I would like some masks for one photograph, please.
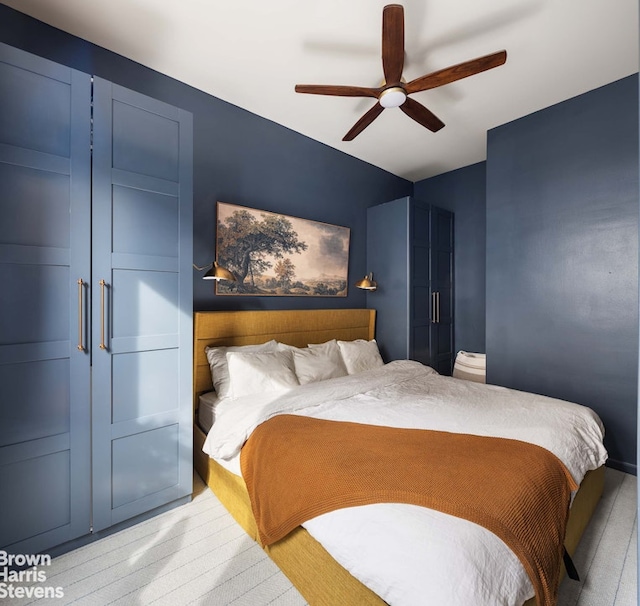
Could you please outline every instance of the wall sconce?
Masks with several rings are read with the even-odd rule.
[[[213,263],[202,267],[197,266],[193,263],[193,267],[200,271],[210,268],[209,269],[202,279],[209,280],[226,280],[234,282],[236,281],[236,279],[232,272],[221,266],[215,260]]]
[[[377,288],[377,283],[373,279],[373,275],[371,271],[361,280],[355,283],[355,286],[358,288],[371,291],[375,291]]]

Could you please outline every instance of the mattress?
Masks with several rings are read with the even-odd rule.
[[[207,392],[199,396],[198,400],[197,419],[199,425],[205,433],[209,432],[214,422],[215,416],[215,409],[220,400],[214,390],[210,392]]]
[[[498,387],[475,384],[441,376],[431,369],[411,361],[395,361],[378,370],[300,387],[286,393],[268,394],[218,403],[215,421],[203,449],[227,469],[239,473],[238,455],[245,440],[260,422],[283,412],[331,419],[497,436],[528,441],[548,449],[561,459],[578,484],[588,470],[600,467],[607,458],[602,444],[603,427],[595,412],[578,405]],[[476,604],[521,604],[533,595],[531,583],[515,555],[493,534],[469,522],[421,507],[399,504],[377,504],[338,510],[307,521],[303,526],[350,573],[392,605],[405,606],[417,603]]]

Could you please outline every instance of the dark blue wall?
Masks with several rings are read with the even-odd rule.
[[[488,135],[487,178],[487,377],[490,382],[579,402],[595,409],[604,421],[611,465],[635,471],[638,351],[638,82],[637,74],[492,130]]]
[[[488,381],[586,404],[596,410],[605,423],[611,465],[635,473],[638,361],[638,79],[635,75],[495,129],[489,133],[487,161],[418,182],[414,186],[415,197],[455,212],[456,349],[487,352]]]
[[[415,184],[408,182],[142,66],[0,5],[0,41],[112,81],[194,113],[194,261],[202,266],[214,258],[215,202],[219,200],[351,227],[350,284],[372,268],[366,267],[366,207],[411,195],[456,212],[456,340],[458,349],[483,350],[482,310],[486,300],[486,346],[490,381],[582,402],[597,410],[607,425],[607,444],[612,458],[623,466],[635,464],[637,349],[638,106],[637,77],[629,78],[490,131],[488,147],[486,233],[483,225],[484,163]],[[194,283],[194,309],[321,307],[365,307],[365,294],[351,286],[347,298],[215,297],[211,283],[196,279]],[[487,233],[486,299],[481,284],[484,256],[479,252]]]
[[[485,299],[486,203],[486,164],[482,162],[414,183],[414,197],[454,213],[454,232],[455,326],[455,349],[474,352],[485,352]]]
[[[412,183],[257,116],[113,53],[37,21],[0,4],[0,41],[108,80],[192,112],[194,116],[194,263],[203,266],[213,260],[215,251],[215,211],[217,200],[349,227],[351,231],[349,296],[344,298],[226,297],[214,295],[212,282],[199,279],[204,272],[194,274],[194,309],[366,307],[366,294],[351,285],[366,272],[366,207],[412,194]],[[201,69],[214,69],[204,57]]]

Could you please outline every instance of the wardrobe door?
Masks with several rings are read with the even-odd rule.
[[[433,355],[430,338],[433,325],[431,316],[432,310],[430,294],[430,251],[432,244],[430,236],[430,222],[431,212],[428,204],[412,199],[409,229],[411,234],[410,243],[410,298],[411,302],[410,313],[410,358],[427,365],[433,365]]]
[[[98,530],[186,496],[192,492],[192,268],[192,115],[186,112],[95,77],[94,82],[93,235],[93,420],[93,500],[94,530]]]
[[[454,245],[453,214],[446,210],[431,206],[430,219],[430,273],[432,312],[432,317],[430,343],[431,358],[430,365],[443,375],[451,375],[454,357],[454,320],[453,265]]]
[[[87,318],[90,274],[90,116],[91,87],[89,76],[5,45],[0,45],[0,285],[0,472],[0,549],[15,553],[45,552],[54,546],[90,532],[90,412],[89,391],[90,368]]]

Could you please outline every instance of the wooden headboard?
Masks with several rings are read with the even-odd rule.
[[[271,310],[249,311],[218,311],[194,312],[194,375],[193,379],[194,411],[197,406],[199,394],[213,389],[210,370],[205,351],[205,346],[222,346],[259,344],[273,339],[286,344],[303,347],[310,343],[321,343],[335,338],[340,340],[373,339],[375,332],[375,310],[365,309],[344,309],[324,310]]]

